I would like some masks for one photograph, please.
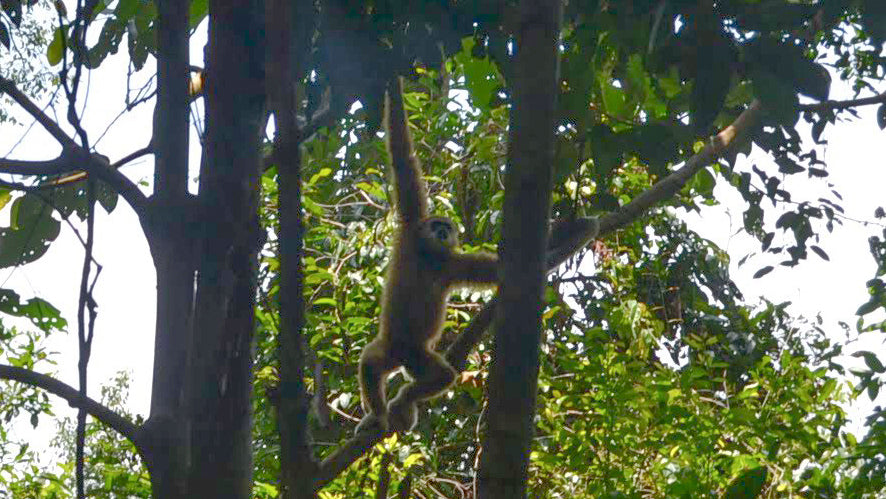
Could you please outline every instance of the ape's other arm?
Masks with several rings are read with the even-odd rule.
[[[413,153],[412,143],[402,99],[402,83],[399,77],[391,79],[389,90],[387,94],[388,103],[386,107],[388,112],[387,143],[392,163],[395,204],[402,223],[409,225],[416,225],[427,216],[427,203],[426,186],[422,178],[419,164]]]
[[[476,253],[454,253],[448,266],[447,273],[453,286],[497,285],[499,281],[498,272],[498,259],[496,255],[488,253],[478,252]]]

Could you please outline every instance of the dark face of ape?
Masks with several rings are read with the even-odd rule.
[[[421,244],[424,249],[433,253],[451,253],[458,245],[458,238],[457,231],[454,224],[450,219],[443,217],[429,217],[422,222],[419,233],[421,240]]]

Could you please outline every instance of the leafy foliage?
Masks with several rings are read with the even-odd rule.
[[[87,459],[86,491],[89,497],[104,498],[150,498],[151,494],[149,477],[138,458],[132,445],[118,434],[94,421],[86,425],[87,446],[90,450]],[[34,452],[25,446],[18,458],[19,462],[17,467],[10,465],[8,469],[16,469],[14,478],[5,481],[0,475],[0,484],[5,484],[12,497],[30,497],[52,499],[74,497],[74,434],[76,422],[70,418],[65,418],[57,422],[56,435],[51,444],[57,456],[56,466],[50,470]],[[120,372],[110,383],[101,389],[101,400],[104,405],[139,423],[143,421],[129,413],[125,407],[128,395],[129,374]]]
[[[734,155],[705,168],[659,209],[601,240],[551,277],[547,294],[537,429],[530,469],[531,497],[874,497],[884,488],[886,413],[878,409],[868,420],[869,432],[860,443],[848,432],[843,403],[862,392],[876,398],[883,383],[883,365],[874,352],[858,353],[866,366],[854,391],[843,382],[842,347],[818,322],[789,316],[786,304],[748,303],[729,275],[729,255],[691,231],[673,213],[718,204],[717,188],[733,190],[746,202],[742,229],[760,241],[759,253],[782,256],[781,266],[797,266],[812,255],[829,260],[824,238],[844,218],[840,194],[827,182],[828,170],[812,145],[801,142],[800,119],[810,126],[817,145],[840,116],[840,108],[807,104],[805,98],[828,99],[832,73],[863,87],[883,74],[886,12],[879,1],[786,2],[782,1],[646,2],[568,2],[563,29],[553,215],[564,218],[605,213],[634,200],[702,147],[709,133],[728,124],[755,98],[765,105],[764,126],[749,139],[773,160],[764,164],[737,163]],[[505,167],[513,40],[513,2],[324,2],[312,41],[302,102],[308,118],[325,103],[338,119],[303,145],[304,270],[306,385],[315,398],[310,427],[320,458],[348,437],[361,414],[355,381],[359,352],[377,329],[378,303],[394,224],[388,206],[386,153],[379,137],[384,79],[392,71],[411,76],[406,101],[416,149],[428,181],[432,209],[462,223],[467,250],[494,247],[502,211],[501,175]],[[320,492],[325,499],[373,494],[380,477],[389,476],[402,496],[456,496],[469,493],[483,428],[484,382],[492,352],[484,341],[451,393],[425,406],[418,431],[386,440]],[[254,399],[255,497],[274,497],[278,492],[280,441],[272,414],[277,380],[280,271],[275,167],[262,176],[262,220],[271,237],[261,259]],[[155,2],[98,2],[94,15],[102,14],[101,34],[86,48],[73,43],[73,29],[63,24],[44,45],[49,65],[73,55],[95,69],[126,40],[131,66],[140,70],[154,51]],[[53,213],[83,216],[82,188],[59,189],[50,203],[31,193],[11,201],[11,224],[0,231],[0,267],[39,259],[61,228]],[[118,440],[91,427],[90,485],[95,494],[147,495],[146,482],[133,457]],[[886,233],[869,241],[878,266],[860,317],[886,309]],[[451,341],[490,294],[466,291],[455,295],[440,348]],[[0,310],[37,319],[49,305],[1,290]],[[10,395],[7,414],[48,412],[45,399],[28,390]],[[70,455],[64,455],[62,468],[39,493],[69,495]],[[43,353],[19,333],[11,362],[29,366]],[[21,12],[17,2],[3,2],[0,45]],[[33,468],[6,480],[30,493],[39,473]],[[190,27],[196,27],[208,13],[205,0],[191,2]],[[826,186],[826,197],[802,200],[796,185]],[[118,408],[125,379],[119,379],[107,401]],[[48,308],[49,326],[63,326],[55,310]],[[757,278],[778,270],[769,264],[756,271]],[[100,196],[109,211],[117,197]]]

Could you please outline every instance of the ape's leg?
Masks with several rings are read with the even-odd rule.
[[[356,428],[355,433],[367,431],[375,432],[379,431],[384,432],[388,431],[387,410],[385,402],[385,376],[393,370],[398,365],[391,356],[385,344],[375,339],[363,349],[359,365],[359,378],[362,403],[366,414]]]
[[[389,422],[391,429],[396,431],[411,430],[417,423],[417,409],[416,402],[434,397],[444,391],[454,382],[457,373],[446,361],[442,356],[434,352],[420,348],[403,355],[404,365],[409,373],[413,377],[413,381],[402,387],[395,398],[388,404]]]

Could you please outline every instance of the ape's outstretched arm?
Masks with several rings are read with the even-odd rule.
[[[427,200],[426,185],[422,178],[419,164],[413,153],[411,136],[408,129],[408,124],[403,104],[401,79],[397,77],[390,81],[387,96],[387,117],[388,123],[386,140],[392,163],[395,203],[401,222],[405,225],[415,226],[427,216]]]

